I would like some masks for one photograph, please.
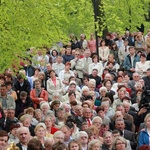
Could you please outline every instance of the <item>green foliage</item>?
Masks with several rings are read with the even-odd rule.
[[[68,35],[71,33],[75,33],[77,36],[82,33],[86,33],[88,36],[94,29],[94,25],[93,10],[92,5],[90,1],[82,0],[75,1],[73,0],[40,0],[42,1],[36,0],[1,0],[0,3],[0,51],[1,55],[0,64],[0,73],[4,68],[12,66],[12,63],[19,66],[19,61],[17,56],[26,56],[26,49],[32,47],[37,47],[45,45],[51,47],[54,43],[59,41],[66,42],[68,41]]]

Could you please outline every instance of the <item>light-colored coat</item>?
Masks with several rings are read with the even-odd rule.
[[[80,78],[83,78],[83,74],[84,64],[83,59],[78,59],[76,62],[76,59],[74,59],[70,61],[71,65],[71,68],[76,70],[78,74],[79,79]]]
[[[110,52],[109,48],[107,46],[103,48],[101,47],[99,47],[99,57],[103,60],[108,60],[108,55],[109,57]]]
[[[63,63],[58,64],[57,62],[52,64],[52,68],[55,72],[58,76],[60,72],[60,71],[64,70],[65,66]]]
[[[90,74],[89,73],[89,65],[92,64],[92,58],[90,57],[86,58],[83,58],[84,68],[83,69],[84,73]]]
[[[47,80],[47,90],[50,98],[52,98],[52,94],[55,92],[59,93],[61,97],[63,95],[64,91],[64,87],[62,81],[61,82],[60,78],[56,77],[56,86],[54,86],[54,84],[51,78]]]
[[[13,107],[15,110],[16,106],[15,102],[12,96],[7,95],[6,98],[7,109],[9,107]],[[2,105],[2,98],[0,94],[0,102]],[[2,106],[3,108],[5,107],[3,106]]]
[[[103,72],[103,68],[104,70],[102,63],[100,62],[96,64],[94,63],[90,64],[89,67],[89,74],[91,74],[93,69],[97,69],[98,71],[98,76],[100,76],[101,77]]]

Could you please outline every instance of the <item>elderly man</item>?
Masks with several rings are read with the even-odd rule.
[[[21,127],[17,130],[17,134],[19,141],[20,142],[15,145],[21,150],[27,150],[27,145],[30,139],[31,139],[29,129],[26,127]]]
[[[59,142],[57,141],[64,142],[65,134],[61,131],[56,131],[53,136],[54,142],[55,143]]]
[[[82,150],[87,150],[88,146],[88,135],[85,131],[81,131],[79,132],[79,136],[78,140],[79,140],[81,144]]]

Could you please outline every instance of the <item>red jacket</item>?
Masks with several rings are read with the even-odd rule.
[[[35,89],[32,89],[30,93],[30,97],[34,105],[35,110],[36,109],[38,105],[39,103],[40,105],[41,100],[40,102],[39,98],[43,98],[45,102],[46,101],[47,103],[48,99],[48,92],[46,90],[42,89],[42,90],[39,97],[36,97],[36,93]]]

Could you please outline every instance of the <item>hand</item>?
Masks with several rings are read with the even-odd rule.
[[[43,98],[39,98],[40,101],[45,100]]]
[[[130,70],[131,72],[135,72],[135,68],[131,68]]]
[[[147,110],[145,107],[142,107],[138,113],[138,115],[140,115],[148,111]]]

